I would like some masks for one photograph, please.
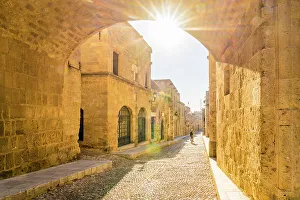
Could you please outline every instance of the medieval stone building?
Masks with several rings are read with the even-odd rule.
[[[152,80],[152,87],[153,99],[151,107],[152,113],[152,127],[153,137],[157,140],[173,140],[175,137],[185,135],[185,114],[183,109],[184,105],[180,100],[180,96],[176,88],[170,79],[164,80]]]
[[[152,50],[135,29],[127,23],[120,23],[105,29],[91,37],[82,44],[79,51],[81,67],[81,119],[80,145],[88,147],[99,148],[108,151],[115,151],[120,147],[125,145],[142,143],[150,140],[150,116],[151,112],[150,108],[151,86],[150,80],[151,70],[151,54]]]
[[[201,129],[201,123],[202,113],[199,111],[195,111],[191,113],[191,124],[193,128],[194,132],[200,131]]]

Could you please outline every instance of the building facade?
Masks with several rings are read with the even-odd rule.
[[[151,71],[151,54],[152,50],[139,34],[127,23],[121,23],[107,28],[96,34],[83,43],[79,51],[81,67],[81,123],[80,142],[81,146],[103,149],[105,151],[115,151],[122,146],[132,144],[136,145],[141,142],[150,141],[151,137],[150,127],[151,113],[150,107],[151,89],[150,79]]]
[[[205,112],[205,108],[202,108],[201,111],[202,118],[201,119],[201,126],[202,130],[201,130],[203,135],[207,134],[206,133],[205,127],[206,119]]]
[[[180,136],[185,135],[185,119],[184,104],[180,100],[180,95],[171,80],[167,79],[163,80],[152,80],[152,89],[153,99],[151,108],[152,112],[152,130],[155,141],[163,139],[168,140],[172,140],[176,137]]]
[[[151,84],[152,90],[151,111],[151,126],[152,140],[155,141],[162,141],[166,140],[171,137],[170,116],[171,112],[170,111],[170,99],[165,93],[161,91],[158,85],[152,79]]]

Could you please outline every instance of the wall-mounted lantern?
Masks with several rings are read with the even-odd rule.
[[[149,102],[155,102],[155,101],[157,97],[157,93],[155,92],[154,92],[151,99],[150,98]]]

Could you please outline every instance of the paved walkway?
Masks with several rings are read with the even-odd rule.
[[[77,161],[42,170],[7,179],[0,181],[0,199],[25,199],[33,197],[45,192],[49,189],[57,186],[58,185],[62,185],[66,183],[72,182],[72,180],[82,178],[87,175],[98,173],[112,168],[112,161],[103,161],[81,160]]]
[[[218,167],[217,163],[214,159],[210,158],[209,157],[210,163],[214,177],[220,199],[221,200],[249,200],[249,198],[245,195],[243,193],[231,180],[229,177],[227,177],[225,173]],[[209,140],[207,137],[203,136],[203,139],[205,143],[207,151],[208,151],[209,147]]]
[[[195,145],[191,144],[188,139],[184,139],[173,145],[150,152],[146,155],[138,157],[136,160],[127,159],[116,155],[103,155],[99,156],[95,155],[83,155],[85,159],[108,159],[113,160],[113,169],[109,171],[73,182],[73,184],[60,187],[41,196],[37,199],[114,199],[118,200],[129,199],[201,199],[216,199],[216,193],[211,175],[209,163],[201,135],[197,135],[195,139]]]

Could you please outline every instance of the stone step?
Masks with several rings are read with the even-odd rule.
[[[80,179],[86,176],[102,172],[108,170],[112,168],[112,161],[81,160],[53,167],[30,173],[3,180],[0,180],[0,199],[6,200],[11,199],[28,199],[39,195],[45,192],[49,189],[55,188],[56,186],[60,186],[68,183],[72,183],[72,180]]]

